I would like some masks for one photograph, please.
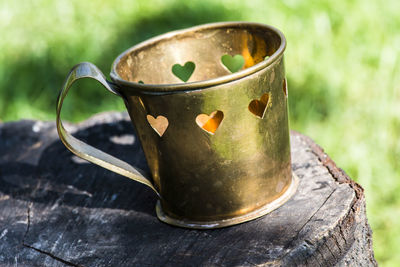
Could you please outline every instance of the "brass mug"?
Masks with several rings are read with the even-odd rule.
[[[160,220],[173,225],[190,228],[203,229],[217,228],[245,222],[264,215],[285,203],[297,191],[298,179],[292,174],[291,165],[288,120],[287,87],[284,70],[283,55],[286,45],[285,37],[279,30],[267,25],[244,22],[227,22],[209,24],[164,34],[136,45],[119,55],[113,63],[110,83],[96,66],[90,63],[81,63],[72,68],[60,92],[57,102],[57,127],[60,138],[67,148],[80,157],[129,178],[149,186],[160,197],[155,209]],[[123,98],[132,122],[136,129],[153,178],[145,177],[141,171],[131,165],[82,142],[65,131],[60,118],[63,101],[71,85],[77,80],[86,77],[95,79],[111,92]]]

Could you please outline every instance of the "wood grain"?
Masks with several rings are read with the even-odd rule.
[[[54,122],[28,121],[19,121],[0,124],[0,263],[6,266],[24,265],[35,266],[287,266],[375,266],[370,228],[365,214],[365,201],[362,188],[354,182],[309,138],[295,132],[291,133],[292,163],[294,171],[300,179],[299,189],[295,196],[283,206],[264,217],[236,226],[213,230],[188,230],[170,226],[158,221],[155,215],[156,195],[146,187],[77,158],[62,145],[58,138]],[[101,113],[78,125],[67,125],[79,138],[144,170],[148,170],[141,148],[126,113]]]

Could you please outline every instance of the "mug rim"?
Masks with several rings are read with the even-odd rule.
[[[266,24],[252,22],[235,21],[231,22],[224,22],[210,23],[165,33],[149,39],[133,46],[123,52],[113,61],[110,76],[113,82],[114,82],[118,85],[122,85],[131,89],[145,93],[162,93],[178,91],[189,91],[201,89],[234,81],[257,72],[271,65],[279,59],[285,50],[286,46],[286,39],[281,31],[274,27]],[[266,60],[264,60],[250,67],[234,73],[210,79],[198,81],[169,84],[145,84],[128,81],[120,77],[116,69],[122,58],[133,51],[155,43],[163,39],[169,38],[192,31],[196,31],[208,29],[212,29],[232,26],[237,27],[246,27],[250,26],[262,28],[272,31],[280,37],[281,42],[277,50]]]

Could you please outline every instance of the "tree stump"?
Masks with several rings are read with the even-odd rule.
[[[235,226],[213,230],[191,230],[174,227],[158,221],[155,214],[156,195],[146,187],[77,158],[62,145],[58,138],[54,122],[30,121],[20,121],[0,124],[0,263],[10,266],[24,265],[33,266],[335,266],[376,266],[372,248],[371,230],[367,222],[363,189],[349,178],[310,138],[295,132],[291,133],[292,162],[294,171],[300,179],[298,191],[292,199],[280,208],[261,218]],[[126,113],[103,113],[77,125],[66,125],[75,132],[75,136],[142,169],[147,169],[143,153]]]

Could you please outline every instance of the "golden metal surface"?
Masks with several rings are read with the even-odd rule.
[[[113,63],[111,74],[113,83],[107,82],[99,70],[91,63],[82,63],[74,67],[70,73],[60,94],[57,106],[57,126],[61,140],[75,154],[94,163],[149,186],[159,195],[161,201],[156,211],[160,220],[183,227],[200,228],[216,224],[215,228],[239,223],[256,218],[283,204],[295,192],[296,184],[292,178],[290,154],[286,86],[283,61],[283,52],[286,45],[284,36],[277,30],[267,25],[240,22],[210,24],[165,34],[142,43],[121,54]],[[107,89],[123,98],[132,121],[135,126],[151,171],[153,183],[132,166],[75,139],[64,130],[60,118],[62,102],[73,82],[84,77],[91,77],[103,84]],[[239,67],[225,65],[236,60],[240,63]],[[242,68],[233,74],[229,71]]]
[[[75,138],[66,131],[62,123],[60,116],[63,102],[70,88],[75,81],[84,78],[91,78],[100,82],[106,89],[115,94],[119,95],[110,85],[106,80],[104,76],[98,68],[92,64],[87,62],[83,62],[73,67],[67,77],[57,99],[56,118],[57,129],[60,139],[68,149],[76,155],[82,158],[100,166],[148,186],[159,196],[158,192],[150,181],[140,173],[142,172],[127,163],[120,160],[89,145]]]
[[[159,200],[156,205],[156,210],[158,218],[162,221],[169,224],[181,227],[196,229],[212,229],[225,227],[249,221],[263,216],[278,208],[288,201],[296,192],[299,182],[299,178],[293,173],[292,181],[289,187],[282,196],[275,200],[263,206],[258,209],[233,218],[217,220],[215,221],[191,221],[173,218],[164,213]]]

